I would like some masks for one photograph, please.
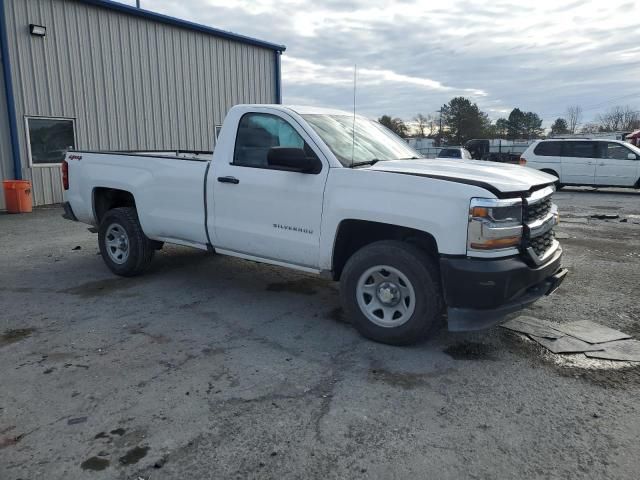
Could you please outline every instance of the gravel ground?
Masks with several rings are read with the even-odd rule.
[[[441,333],[421,345],[401,348],[379,345],[360,338],[341,315],[335,284],[283,269],[172,247],[164,248],[145,277],[120,279],[110,274],[97,254],[96,238],[83,225],[62,220],[59,209],[52,207],[21,216],[0,215],[0,479],[7,480],[40,478],[55,479],[374,478],[437,478],[441,479],[550,478],[637,479],[640,466],[640,365],[587,359],[582,355],[556,356],[518,335],[498,328],[476,333]],[[570,276],[557,293],[533,306],[526,314],[559,322],[590,319],[640,337],[640,308],[637,300],[640,266],[640,194],[636,191],[567,190],[555,195],[563,216],[559,231]],[[627,221],[589,219],[595,213],[618,214]]]

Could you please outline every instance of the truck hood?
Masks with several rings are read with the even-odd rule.
[[[421,176],[474,185],[484,188],[498,196],[512,196],[516,194],[524,193],[536,188],[554,183],[557,179],[553,176],[533,169],[517,165],[485,161],[463,160],[416,159],[412,160],[400,160],[380,161],[368,169],[391,173]]]

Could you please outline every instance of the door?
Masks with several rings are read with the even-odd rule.
[[[596,184],[600,185],[633,186],[638,181],[640,165],[640,160],[639,156],[623,144],[614,142],[601,142],[600,157],[596,166]]]
[[[313,142],[297,123],[284,112],[268,113],[247,113],[240,119],[232,159],[215,164],[211,173],[214,199],[213,242],[216,248],[253,256],[314,268],[319,265],[319,242],[324,190],[329,168],[326,160],[321,153],[310,147]],[[279,169],[268,164],[269,150],[273,147],[303,148],[308,156],[313,156],[322,163],[322,169],[317,173],[304,173]]]
[[[595,182],[595,166],[598,159],[597,142],[593,141],[564,141],[562,148],[562,179],[560,183],[584,185],[593,185]]]

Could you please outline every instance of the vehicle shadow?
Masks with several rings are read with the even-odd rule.
[[[640,196],[640,189],[607,188],[579,187],[568,187],[563,187],[560,191],[560,193],[587,193],[600,194],[619,195],[623,195]]]

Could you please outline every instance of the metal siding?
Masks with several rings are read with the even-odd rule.
[[[229,108],[238,103],[271,103],[276,102],[274,50],[243,43],[73,0],[6,0],[7,26],[24,178],[33,181],[35,205],[60,202],[62,198],[60,170],[58,166],[29,168],[24,117],[30,115],[75,118],[76,141],[78,149],[185,149],[208,150],[213,148],[214,126],[221,124]],[[2,136],[0,173],[5,177],[12,170],[11,157],[3,152],[9,144]],[[32,37],[27,30],[30,22],[47,26],[46,38]],[[7,115],[3,115],[0,121],[0,134],[5,136]]]
[[[6,101],[4,77],[3,63],[0,61],[0,181],[9,179],[13,179],[13,162],[8,117],[8,113]],[[4,196],[0,190],[0,210],[5,210]],[[0,53],[0,59],[1,61],[1,51]]]

